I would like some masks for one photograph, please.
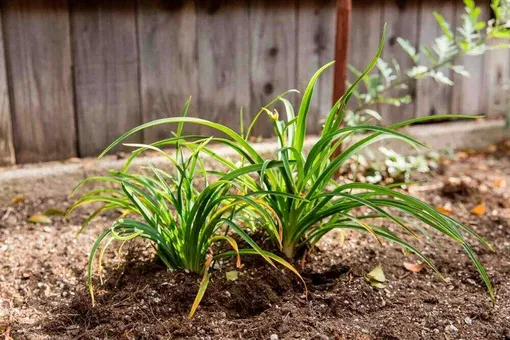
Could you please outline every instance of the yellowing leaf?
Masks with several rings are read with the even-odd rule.
[[[52,221],[48,216],[42,215],[34,215],[28,218],[28,222],[35,223],[49,224],[53,222]]]
[[[375,287],[380,289],[384,289],[386,286],[387,285],[380,282],[373,280],[369,280],[370,284]]]
[[[11,203],[14,204],[19,203],[23,203],[25,201],[25,197],[22,195],[18,195],[16,196],[11,199]]]
[[[61,216],[65,215],[65,212],[63,210],[55,208],[48,208],[43,214],[43,215],[48,216]]]
[[[230,281],[234,281],[238,279],[239,272],[237,271],[230,271],[226,272],[226,279]]]
[[[474,207],[471,211],[472,214],[477,216],[481,216],[485,214],[486,213],[486,209],[484,204],[482,203]]]
[[[437,207],[436,208],[437,211],[446,215],[450,215],[453,211],[444,207],[439,206]]]
[[[370,273],[366,274],[366,278],[370,283],[373,286],[377,288],[385,288],[386,286],[384,283],[386,280],[382,267],[379,263]]]
[[[423,263],[419,264],[416,264],[404,262],[404,267],[408,270],[412,272],[417,273],[421,271],[424,267],[425,266]]]

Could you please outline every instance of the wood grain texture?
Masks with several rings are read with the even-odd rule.
[[[361,71],[366,68],[375,55],[380,41],[384,24],[381,12],[382,1],[378,0],[373,1],[369,0],[361,0],[357,1],[353,1],[352,17],[351,21],[349,59],[349,63]],[[349,80],[355,80],[354,76],[350,73]]]
[[[139,98],[138,55],[137,49],[135,5],[134,0],[121,3],[111,1],[98,1],[74,2],[71,9],[72,44],[73,50],[76,105],[78,124],[78,135],[80,155],[85,156],[97,155],[108,145],[125,132],[141,123],[141,118]],[[129,141],[136,142],[141,142],[141,136],[137,135]]]
[[[486,112],[487,104],[488,90],[484,85],[484,71],[485,59],[492,52],[489,52],[481,56],[465,56],[457,60],[454,64],[463,66],[470,74],[469,79],[452,71],[452,79],[454,82],[452,97],[452,113],[471,114],[476,115]],[[466,13],[462,2],[456,3],[456,27],[462,27],[463,23],[462,15]],[[480,1],[476,4],[482,7],[482,12],[479,20],[486,21],[490,19],[490,8],[488,2]]]
[[[349,52],[349,64],[362,71],[367,67],[375,55],[381,39],[383,26],[381,10],[382,0],[360,0],[358,1],[353,1],[350,35]],[[350,83],[354,82],[357,77],[350,71],[347,78]],[[355,98],[352,98],[347,106],[352,109],[356,108]],[[360,92],[366,91],[364,85],[360,85]]]
[[[333,91],[333,98],[332,102],[335,103],[341,98],[346,91],[347,86],[346,82],[347,80],[348,68],[349,52],[350,46],[349,46],[352,11],[352,0],[337,0],[336,3],[335,54],[334,78]]]
[[[271,100],[281,93],[296,87],[296,71],[297,33],[296,0],[277,1],[261,0],[252,0],[250,10],[250,28],[251,58],[249,71],[251,79],[251,117],[255,116],[258,111]],[[254,129],[253,135],[272,136],[273,130],[268,118],[264,115],[259,120]],[[295,95],[291,95],[287,98],[296,104]],[[280,112],[284,112],[281,105],[276,105]]]
[[[327,0],[299,0],[297,8],[298,12],[297,16],[298,18],[297,27],[298,31],[297,46],[297,83],[298,89],[303,93],[309,81],[315,72],[321,67],[335,58],[335,31],[336,27],[335,2]],[[308,120],[307,133],[316,134],[321,130],[321,126],[320,122],[329,112],[332,106],[334,67],[331,67],[321,75],[316,85],[309,113]]]
[[[138,33],[140,57],[142,116],[144,122],[165,117],[179,116],[186,101],[191,96],[198,97],[198,70],[196,20],[196,10],[194,1],[165,1],[139,0],[138,5]],[[165,125],[143,131],[145,143],[169,137],[176,127]],[[196,115],[196,101],[193,101],[189,116]],[[199,131],[197,126],[184,126],[187,132]]]
[[[210,0],[208,1],[199,1],[197,5],[198,21],[198,64],[200,77],[198,81],[199,89],[198,110],[201,117],[226,125],[238,131],[240,127],[239,113],[242,106],[246,123],[250,123],[247,114],[250,109],[250,75],[248,71],[250,67],[250,54],[249,23],[249,10],[247,1],[221,0]],[[201,128],[202,133],[210,133],[207,129]]]
[[[510,88],[510,49],[499,49],[490,51],[484,55],[484,68],[483,77],[484,79],[482,91],[480,94],[482,98],[481,109],[481,113],[487,114],[490,117],[496,117],[508,114],[508,107],[505,111],[505,107],[510,106],[510,92],[504,92],[504,87]],[[494,39],[489,42],[490,45],[496,45],[508,43],[508,41],[503,39]],[[487,11],[487,4],[483,9]]]
[[[452,91],[452,87],[448,85],[438,82],[431,78],[420,79],[417,83],[416,112],[416,116],[424,116],[451,113]],[[455,5],[457,1],[453,0],[434,0],[432,1],[422,1],[422,5],[420,13],[420,30],[419,41],[420,45],[430,45],[436,37],[443,34],[433,15],[433,11],[438,11],[448,23],[455,23],[456,6]],[[451,79],[451,71],[447,68],[441,68],[440,70],[447,77]]]
[[[419,0],[384,0],[382,10],[383,22],[387,23],[387,32],[385,46],[383,53],[383,59],[391,65],[393,57],[399,65],[401,70],[408,70],[414,66],[414,62],[396,41],[398,37],[408,40],[415,48],[418,48],[419,18]],[[387,93],[387,96],[396,97],[401,97],[409,94],[413,98],[413,102],[409,104],[404,104],[400,107],[396,107],[392,105],[384,104],[380,105],[380,113],[383,119],[384,125],[400,122],[414,117],[415,113],[416,81],[407,82],[408,89],[397,89]]]
[[[76,138],[73,101],[70,42],[69,35],[69,14],[66,0],[14,0],[6,2],[3,14],[5,47],[12,97],[14,143],[17,161],[21,163],[62,159],[76,155]]]
[[[15,163],[15,158],[13,142],[11,117],[9,93],[5,63],[4,46],[3,31],[0,29],[0,165],[11,165]],[[0,18],[0,28],[1,26],[1,16]]]
[[[482,98],[482,102],[481,113],[484,113],[491,117],[505,115],[509,112],[503,108],[506,107],[505,102],[505,97],[508,97],[508,91],[505,96],[503,86],[510,87],[510,50],[492,50],[484,57],[484,83],[483,90],[481,94]],[[492,44],[500,44],[504,41],[493,41]]]

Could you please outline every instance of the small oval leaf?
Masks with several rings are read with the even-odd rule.
[[[240,272],[233,270],[235,271],[230,271],[226,272],[226,279],[230,281],[234,281],[238,279],[239,273]]]
[[[42,215],[34,215],[28,218],[28,222],[33,223],[49,224],[53,222],[52,221],[48,216]]]
[[[477,216],[481,216],[485,214],[486,213],[486,209],[484,204],[482,203],[474,207],[471,211],[472,214]]]

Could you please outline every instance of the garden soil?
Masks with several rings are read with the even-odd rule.
[[[488,271],[496,292],[496,301],[492,302],[475,269],[463,251],[451,241],[432,232],[436,244],[424,242],[421,246],[445,277],[444,282],[428,268],[405,265],[418,263],[416,256],[403,253],[402,248],[384,241],[381,245],[367,234],[332,232],[310,253],[297,262],[307,286],[308,292],[298,278],[287,270],[269,267],[257,257],[244,257],[242,269],[235,269],[230,259],[218,264],[204,298],[194,318],[186,318],[202,278],[182,271],[169,272],[155,258],[151,246],[141,241],[127,244],[118,252],[119,245],[114,245],[104,258],[103,284],[94,279],[96,303],[93,308],[86,282],[86,266],[90,249],[95,239],[119,215],[112,212],[99,219],[76,238],[80,224],[90,211],[84,207],[67,219],[52,215],[50,224],[33,224],[26,221],[31,215],[44,213],[48,209],[66,209],[72,202],[56,188],[42,199],[18,196],[11,205],[0,207],[0,336],[6,339],[306,339],[510,339],[510,143],[506,142],[485,152],[459,152],[454,160],[443,161],[440,173],[422,177],[423,181],[406,190],[463,222],[485,237],[494,246],[494,252],[473,241],[474,248]],[[379,263],[386,277],[385,288],[373,287],[365,277]],[[236,280],[226,280],[226,273],[234,270],[238,273]],[[269,247],[267,240],[258,239]]]

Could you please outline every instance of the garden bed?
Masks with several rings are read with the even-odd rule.
[[[120,261],[112,250],[106,259],[105,284],[95,283],[97,304],[93,309],[86,285],[86,261],[94,239],[119,216],[112,213],[98,220],[76,239],[75,234],[88,211],[81,208],[67,220],[53,216],[53,223],[44,225],[26,223],[27,218],[51,208],[66,209],[70,203],[59,190],[27,197],[0,209],[0,334],[16,339],[73,338],[158,338],[271,339],[303,338],[307,339],[350,338],[356,339],[387,338],[411,339],[428,338],[501,339],[510,338],[510,183],[510,146],[508,142],[483,153],[459,153],[456,160],[445,162],[441,172],[425,178],[425,182],[410,187],[410,192],[436,207],[441,207],[485,237],[494,247],[495,253],[480,246],[474,247],[494,284],[497,298],[493,305],[474,267],[459,247],[452,247],[451,241],[441,236],[436,237],[440,251],[431,246],[423,248],[447,279],[444,283],[427,267],[417,273],[405,270],[403,262],[417,262],[417,257],[403,254],[401,248],[385,242],[381,246],[368,235],[331,233],[321,241],[317,249],[307,257],[303,274],[310,293],[306,296],[302,285],[291,272],[281,269],[272,269],[259,259],[245,257],[237,281],[225,280],[225,273],[234,269],[228,260],[213,275],[204,299],[193,319],[186,318],[200,281],[199,277],[178,272],[169,272],[155,260],[152,249],[147,243],[139,242],[124,246]],[[364,276],[380,262],[388,281],[385,289],[372,287]],[[470,211],[482,202],[486,208],[483,214],[474,214]]]

